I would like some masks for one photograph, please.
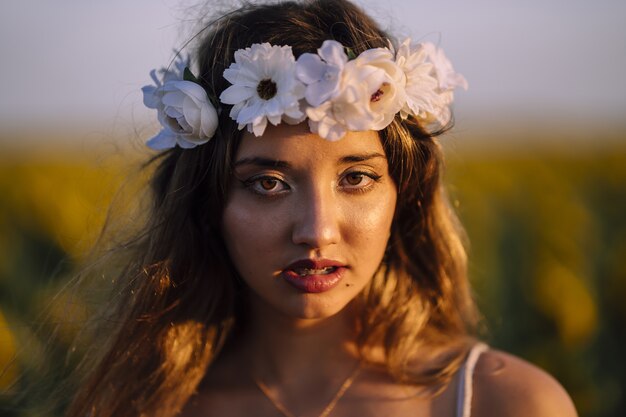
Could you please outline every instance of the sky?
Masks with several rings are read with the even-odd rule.
[[[455,112],[458,124],[490,126],[500,123],[520,124],[625,125],[626,99],[626,1],[620,0],[440,0],[427,2],[419,0],[356,0],[393,35],[439,43],[458,70],[469,80],[470,89],[456,94]],[[178,48],[188,39],[199,2],[164,0],[109,0],[105,2],[89,0],[21,0],[0,2],[0,124],[1,128],[17,129],[85,127],[123,132],[154,121],[153,111],[143,107],[140,87],[150,83],[149,70],[169,64],[174,48]]]

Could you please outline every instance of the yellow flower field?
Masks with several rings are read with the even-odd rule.
[[[626,350],[626,250],[626,146],[615,146],[606,149],[562,154],[552,151],[529,153],[506,152],[456,153],[448,162],[446,178],[454,205],[465,225],[470,239],[470,272],[476,291],[476,298],[485,316],[486,337],[493,346],[514,352],[542,366],[556,376],[572,394],[581,416],[618,416],[626,407],[626,397],[623,393],[626,370],[622,352]],[[114,196],[118,213],[140,196],[132,181],[126,185],[126,194],[115,191],[130,178],[142,179],[135,166],[147,155],[128,151],[111,153],[84,149],[80,152],[7,150],[0,158],[0,393],[2,416],[25,416],[18,408],[7,408],[8,401],[25,383],[36,384],[36,369],[43,362],[57,360],[79,330],[90,309],[89,301],[59,293],[97,238]],[[59,325],[56,351],[50,356],[48,342],[36,331],[44,310],[46,319]]]

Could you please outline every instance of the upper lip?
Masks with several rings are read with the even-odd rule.
[[[343,263],[335,260],[325,259],[303,259],[290,263],[284,270],[309,269],[322,269],[330,267],[343,267],[347,266]]]

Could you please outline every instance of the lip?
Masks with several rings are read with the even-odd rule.
[[[341,280],[347,267],[344,263],[338,261],[325,259],[302,259],[294,262],[288,265],[281,273],[282,278],[288,283],[300,291],[308,293],[320,293],[328,291],[337,286]],[[295,271],[299,269],[323,269],[331,267],[335,268],[332,272],[324,274],[314,274],[302,276]]]

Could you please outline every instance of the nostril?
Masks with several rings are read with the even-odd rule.
[[[320,248],[331,244],[336,243],[340,240],[340,235],[338,222],[336,218],[327,216],[305,216],[294,225],[292,236],[293,243],[298,244],[304,244],[314,248]]]

